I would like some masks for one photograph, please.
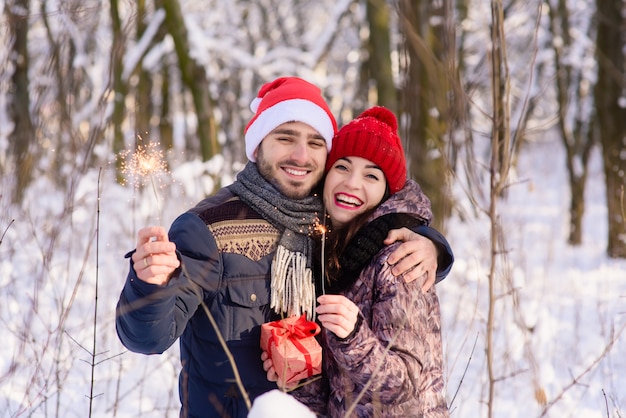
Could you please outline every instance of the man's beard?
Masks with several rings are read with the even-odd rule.
[[[293,199],[301,199],[309,196],[313,188],[321,180],[321,175],[311,184],[307,186],[299,181],[289,181],[288,179],[281,183],[278,179],[278,173],[276,173],[274,168],[279,166],[272,166],[265,158],[261,147],[259,147],[257,155],[256,162],[258,171],[264,178],[284,195],[288,198]],[[311,169],[311,167],[302,167],[290,161],[286,161],[287,164],[304,169]]]

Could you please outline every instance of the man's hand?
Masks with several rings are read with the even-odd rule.
[[[169,280],[170,276],[174,270],[180,266],[180,262],[176,254],[176,245],[172,242],[170,242],[166,231],[163,227],[157,226],[141,228],[138,233],[138,240],[135,253],[133,253],[132,258],[134,264],[134,268],[138,278],[148,283],[160,285],[165,285]]]
[[[438,250],[431,240],[406,228],[397,229],[391,230],[383,243],[389,245],[397,241],[404,241],[389,257],[387,261],[392,267],[391,272],[396,276],[402,276],[407,283],[409,283],[417,279],[422,280],[422,289],[424,293],[432,287],[436,279]]]
[[[267,379],[272,382],[276,382],[278,387],[285,390],[293,389],[297,387],[298,382],[293,382],[285,384],[282,379],[277,373],[273,365],[273,362],[267,352],[263,351],[261,355],[261,359],[263,363],[263,367],[267,374]]]
[[[342,295],[328,295],[319,296],[317,300],[319,304],[315,310],[318,315],[318,319],[323,327],[334,333],[338,338],[345,338],[349,336],[354,329],[358,319],[359,309],[351,300]]]

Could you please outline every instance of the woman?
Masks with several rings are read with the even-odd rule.
[[[322,327],[321,342],[324,354],[322,379],[292,391],[294,396],[318,414],[334,417],[354,416],[363,417],[385,416],[404,417],[448,417],[444,391],[439,302],[433,287],[424,293],[416,282],[408,283],[393,277],[385,260],[396,245],[384,246],[383,241],[389,229],[401,226],[427,225],[430,220],[429,202],[415,181],[406,181],[406,164],[401,143],[397,135],[397,121],[392,113],[380,106],[366,111],[339,131],[335,138],[328,159],[323,194],[326,210],[332,224],[326,247],[327,269],[323,295],[318,298],[317,314]],[[263,355],[269,380],[277,380],[270,361]]]

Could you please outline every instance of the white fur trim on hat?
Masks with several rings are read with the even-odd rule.
[[[256,113],[260,104],[263,98],[257,97],[255,99],[254,98],[250,104],[250,108],[252,111],[252,112]]]
[[[316,104],[308,100],[302,99],[291,99],[282,101],[264,110],[248,128],[245,134],[246,155],[250,161],[255,162],[254,152],[261,142],[270,132],[283,123],[292,122],[301,122],[307,124],[319,132],[326,142],[327,150],[330,151],[334,134],[334,129],[333,122],[327,112]]]

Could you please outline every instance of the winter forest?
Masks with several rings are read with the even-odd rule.
[[[436,287],[441,303],[447,401],[452,417],[626,417],[626,84],[626,4],[621,0],[155,0],[0,0],[0,305],[0,417],[178,417],[178,375],[180,368],[177,345],[161,355],[145,356],[126,351],[115,333],[115,306],[129,267],[124,255],[135,247],[137,229],[147,225],[169,226],[176,216],[233,180],[246,161],[242,131],[252,114],[248,106],[263,83],[282,75],[297,75],[320,86],[341,126],[372,105],[385,105],[398,116],[411,177],[419,182],[432,202],[435,227],[446,234],[457,259],[450,275]]]

